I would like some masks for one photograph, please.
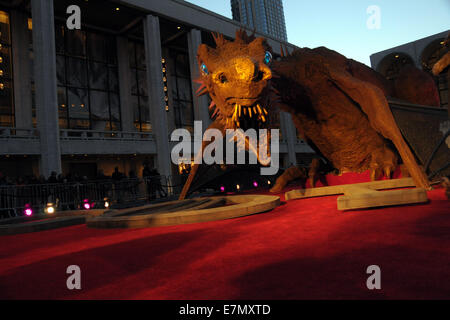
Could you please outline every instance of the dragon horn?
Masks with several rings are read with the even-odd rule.
[[[200,92],[196,95],[200,96],[205,95],[205,94],[209,92],[208,91],[205,87],[203,90],[203,91]]]
[[[218,114],[220,113],[220,110],[217,108],[216,108],[213,113],[211,117],[212,118],[213,118]]]
[[[278,95],[281,93],[276,89],[273,87],[271,87],[271,91],[277,94]]]
[[[201,86],[197,89],[196,93],[198,93],[205,88],[206,88],[206,85],[203,83],[201,83]]]

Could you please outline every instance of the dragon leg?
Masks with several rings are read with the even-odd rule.
[[[187,180],[183,187],[182,191],[179,197],[179,200],[184,200],[186,197],[189,190],[198,170],[200,161],[194,161],[194,165],[192,166]],[[202,140],[202,146],[197,154],[195,159],[198,159],[202,157],[204,148],[211,143],[210,141],[206,141]],[[216,120],[207,128],[210,129],[218,129],[222,131],[223,134],[224,130],[224,129],[220,122]]]
[[[319,175],[320,164],[320,160],[318,158],[314,158],[311,163],[307,173],[307,170],[303,168],[297,166],[293,166],[287,169],[276,181],[274,187],[270,189],[270,193],[279,193],[285,188],[288,183],[297,179],[308,179],[310,183],[311,187],[314,187]]]

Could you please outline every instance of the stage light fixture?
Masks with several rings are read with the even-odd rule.
[[[27,216],[31,216],[33,213],[33,211],[30,205],[31,204],[26,204],[24,210],[24,214]]]
[[[55,208],[53,203],[48,203],[46,209],[45,207],[45,212],[48,214],[54,214],[55,212]]]
[[[109,208],[110,207],[110,203],[108,198],[104,198],[104,206],[105,208]]]
[[[85,199],[83,202],[83,208],[86,210],[90,210],[91,208],[91,204],[90,204],[88,199]]]

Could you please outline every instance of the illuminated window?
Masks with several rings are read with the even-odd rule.
[[[382,74],[388,79],[391,80],[395,79],[399,76],[400,72],[405,65],[414,65],[412,58],[405,54],[401,53],[392,53],[384,58],[380,63],[378,67],[378,71]]]
[[[172,96],[175,124],[176,128],[184,128],[193,131],[194,118],[193,107],[193,101],[188,54],[169,47],[170,57],[170,62],[168,66],[169,77],[172,77],[173,81],[171,82],[172,86],[170,88]]]
[[[13,91],[12,71],[11,64],[11,49],[10,28],[9,13],[0,10],[0,67],[1,71],[0,80],[0,127],[10,127],[14,126],[14,114]]]
[[[56,25],[56,38],[58,98],[59,123],[61,128],[103,131],[121,131],[121,120],[118,75],[115,40],[114,36],[86,30],[68,30],[62,25]]]
[[[448,48],[444,44],[444,38],[438,39],[429,44],[424,50],[422,54],[422,65],[424,70],[430,73],[434,65],[448,52]],[[440,97],[441,107],[448,108],[448,77],[449,67],[447,67],[441,74],[435,77],[436,83],[439,93]]]

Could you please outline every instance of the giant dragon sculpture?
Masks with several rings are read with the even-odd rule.
[[[273,59],[272,49],[264,38],[257,38],[239,29],[234,41],[229,41],[219,34],[213,34],[216,45],[215,49],[204,44],[199,46],[197,57],[201,75],[198,81],[201,85],[199,89],[200,95],[208,93],[212,100],[210,108],[215,108],[211,128],[220,129],[224,134],[226,129],[271,128],[273,115],[281,110],[290,113],[298,131],[309,145],[333,167],[341,172],[362,172],[370,169],[372,181],[378,178],[383,174],[389,178],[396,168],[400,156],[417,187],[430,188],[430,184],[424,172],[419,166],[396,124],[386,97],[395,97],[395,87],[402,88],[402,83],[391,84],[380,74],[368,67],[324,47],[314,49],[302,48],[285,55],[283,51],[280,59]],[[310,177],[313,183],[319,166],[314,162],[308,173],[298,167],[291,167],[280,176],[271,191],[280,192],[289,181],[301,177]],[[413,91],[416,96],[428,96],[433,104],[437,96],[432,78],[427,74],[420,74],[426,81],[417,86]],[[180,197],[181,200],[186,196],[199,165],[194,165]],[[401,98],[414,103],[414,97],[408,97],[408,92],[401,92]],[[423,94],[416,95],[421,89]]]

